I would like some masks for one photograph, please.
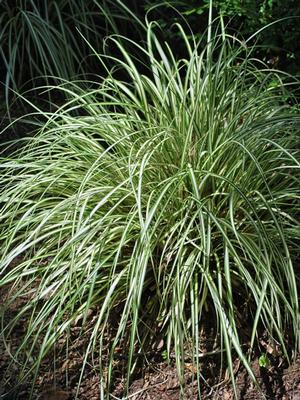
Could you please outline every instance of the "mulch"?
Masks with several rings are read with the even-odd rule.
[[[82,321],[79,317],[71,327],[68,355],[66,360],[65,345],[65,338],[60,338],[55,346],[55,351],[49,353],[41,365],[33,391],[32,400],[71,400],[76,398],[82,400],[100,400],[100,385],[97,367],[99,355],[95,352],[93,362],[87,364],[83,374],[80,386],[78,384],[88,339],[88,335],[82,333]],[[197,383],[195,376],[196,370],[192,363],[186,362],[184,374],[185,385],[182,389],[177,375],[175,363],[168,364],[163,358],[161,349],[157,348],[152,351],[146,363],[139,365],[126,393],[125,375],[127,359],[120,354],[116,358],[114,367],[115,371],[111,399],[150,400],[177,400],[181,399],[196,400],[200,398]],[[258,353],[252,362],[252,368],[259,384],[260,390],[254,385],[238,358],[234,358],[234,369],[238,399],[253,400],[267,399],[278,400],[300,400],[300,357],[296,358],[292,365],[288,365],[287,361],[278,350],[274,351],[261,337],[260,342],[268,354],[269,365],[262,368],[259,364]],[[22,366],[12,360],[10,354],[15,352],[22,341],[26,328],[26,314],[21,321],[16,325],[5,345],[0,340],[0,400],[28,400],[32,386],[32,382],[29,378],[19,386],[18,375]],[[209,355],[201,360],[200,369],[202,378],[200,385],[201,399],[227,400],[234,399],[234,392],[232,384],[225,369],[220,369],[219,357],[215,355]],[[28,299],[24,297],[13,302],[6,311],[7,321],[15,316]],[[201,341],[204,345],[201,350],[204,355],[206,350],[211,351],[211,345],[204,346],[210,343],[211,330],[202,331]],[[0,289],[0,304],[5,305],[11,295],[11,287],[7,286]],[[85,331],[87,332],[95,321],[97,310],[90,310]]]

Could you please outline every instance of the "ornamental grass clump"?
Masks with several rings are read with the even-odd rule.
[[[184,384],[184,363],[188,358],[196,367],[199,390],[201,390],[200,349],[200,330],[208,319],[212,320],[218,333],[220,351],[227,363],[230,375],[234,378],[232,355],[237,354],[255,381],[249,360],[259,332],[267,332],[270,339],[279,343],[284,354],[289,355],[285,335],[288,331],[295,350],[299,350],[299,311],[296,271],[299,254],[299,136],[300,120],[299,107],[285,83],[286,75],[268,69],[257,60],[251,58],[251,51],[245,43],[226,35],[224,30],[218,35],[209,29],[207,42],[193,43],[178,25],[186,46],[186,57],[178,60],[170,45],[157,40],[155,22],[148,25],[145,46],[131,43],[142,56],[139,61],[126,51],[126,40],[113,35],[109,40],[119,56],[98,55],[100,62],[106,65],[114,64],[100,84],[89,91],[80,89],[80,85],[61,86],[71,100],[48,118],[48,122],[34,137],[26,139],[22,149],[1,160],[0,228],[1,252],[1,287],[12,282],[16,288],[10,300],[26,295],[30,298],[18,316],[1,328],[6,338],[23,315],[30,315],[22,344],[13,358],[22,361],[22,377],[37,367],[62,335],[67,335],[76,318],[88,315],[90,308],[97,311],[91,330],[82,369],[91,355],[101,350],[112,316],[117,325],[108,358],[100,357],[100,374],[107,391],[112,378],[115,348],[121,344],[128,357],[127,378],[131,377],[138,355],[143,355],[155,338],[163,336],[167,356],[174,354],[180,382]],[[244,345],[238,328],[250,323],[248,350]],[[11,263],[18,258],[20,262],[12,267]]]

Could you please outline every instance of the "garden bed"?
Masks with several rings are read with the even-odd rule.
[[[260,66],[242,42],[239,46],[223,30],[211,40],[211,24],[208,29],[208,40],[203,49],[191,49],[187,35],[181,30],[188,58],[179,60],[155,35],[155,25],[148,24],[146,49],[136,46],[148,57],[149,69],[144,76],[141,64],[116,37],[110,38],[120,51],[113,59],[114,67],[100,85],[65,84],[59,87],[65,102],[48,113],[34,106],[35,114],[28,117],[32,137],[14,142],[14,151],[2,150],[0,197],[0,295],[3,339],[0,350],[0,400],[131,399],[218,399],[300,399],[300,359],[289,365],[286,357],[299,351],[299,215],[299,106],[284,75]],[[24,138],[26,120],[22,118],[3,135]],[[24,111],[15,110],[15,117],[22,116]],[[127,75],[127,80],[121,81],[118,77]]]
[[[77,335],[81,330],[82,320],[78,319],[71,329],[70,336],[71,345],[68,354],[68,360],[64,356],[64,349],[65,339],[61,338],[57,343],[55,353],[50,353],[41,365],[37,378],[33,396],[33,400],[73,400],[78,392],[78,400],[99,400],[99,376],[96,370],[90,366],[85,369],[81,385],[77,389],[77,384],[88,338],[83,335]],[[287,362],[280,354],[272,355],[273,351],[261,337],[259,341],[261,345],[261,349],[265,348],[269,363],[266,367],[260,367],[258,354],[251,364],[256,377],[261,387],[261,392],[256,388],[238,358],[234,358],[235,374],[238,397],[241,400],[256,400],[263,399],[263,395],[269,400],[300,400],[300,356],[289,367]],[[139,367],[130,385],[128,398],[134,400],[180,400],[180,386],[175,365],[168,365],[163,359],[162,352],[158,349],[154,349],[148,357],[149,364]],[[32,384],[30,380],[18,387],[18,374],[20,367],[17,363],[13,363],[9,355],[8,349],[13,352],[17,350],[22,341],[26,324],[26,314],[23,320],[16,326],[5,348],[1,340],[0,345],[0,400],[28,400]],[[232,385],[225,370],[220,371],[220,364],[217,357],[207,355],[201,364],[201,374],[206,377],[206,383],[202,382],[201,393],[203,399],[230,400],[234,398]],[[126,367],[126,356],[120,352],[116,357],[115,366],[116,374],[111,399],[123,399],[125,388],[122,372]],[[186,385],[184,391],[187,400],[195,400],[199,399],[193,364],[186,362],[185,367]],[[203,355],[211,351],[212,329],[208,326],[202,332],[201,342]],[[11,319],[19,312],[29,299],[25,297],[10,305],[7,315]],[[12,293],[12,286],[7,286],[0,291],[0,304],[5,304]],[[86,331],[92,326],[95,313],[91,310],[86,326]],[[96,354],[93,360],[94,365],[99,364]],[[243,329],[243,320],[240,327]]]

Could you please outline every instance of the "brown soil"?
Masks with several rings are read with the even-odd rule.
[[[64,337],[57,342],[55,353],[49,354],[42,364],[38,374],[32,397],[35,400],[71,400],[76,398],[82,400],[100,400],[99,385],[99,375],[96,367],[92,367],[91,363],[85,368],[82,381],[79,388],[77,387],[88,337],[84,334],[78,335],[82,322],[79,318],[72,327],[70,345],[67,361],[63,351],[65,342]],[[278,350],[271,348],[262,338],[260,342],[267,352],[270,363],[267,367],[263,368],[259,366],[258,358],[253,360],[252,367],[260,387],[261,391],[253,384],[237,357],[234,361],[234,366],[236,381],[236,388],[238,399],[253,400],[267,399],[280,400],[300,400],[300,356],[289,366]],[[186,382],[185,387],[181,391],[175,365],[169,365],[163,360],[160,348],[161,344],[149,355],[147,364],[140,365],[129,388],[128,398],[132,400],[177,400],[181,399],[196,400],[200,398],[195,377],[195,367],[189,362],[185,363],[184,377]],[[0,345],[0,400],[28,400],[32,381],[28,378],[26,382],[19,386],[18,377],[20,366],[11,359],[9,352],[14,353],[22,341],[25,329],[26,314],[23,319],[17,324],[5,346],[1,340]],[[219,357],[206,355],[201,359],[200,370],[204,378],[200,383],[201,395],[203,399],[225,400],[234,399],[233,387],[225,370],[220,373]],[[120,353],[115,362],[115,376],[111,399],[126,399],[123,373],[126,368],[126,357]],[[7,318],[13,318],[26,302],[26,297],[12,303],[6,313]],[[5,287],[0,290],[0,304],[5,304],[11,295],[11,287]],[[87,324],[87,328],[93,324],[96,311],[91,310]],[[210,332],[203,331],[202,343],[209,343]],[[208,346],[200,350],[204,354],[212,349]],[[92,364],[97,365],[97,353]]]

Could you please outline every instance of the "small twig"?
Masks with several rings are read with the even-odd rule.
[[[127,400],[137,395],[155,387],[163,384],[167,382],[168,380],[168,378],[163,381],[155,384],[153,385],[148,386],[147,388],[143,388],[136,392],[126,397],[119,398],[111,394],[109,395],[116,400]]]

